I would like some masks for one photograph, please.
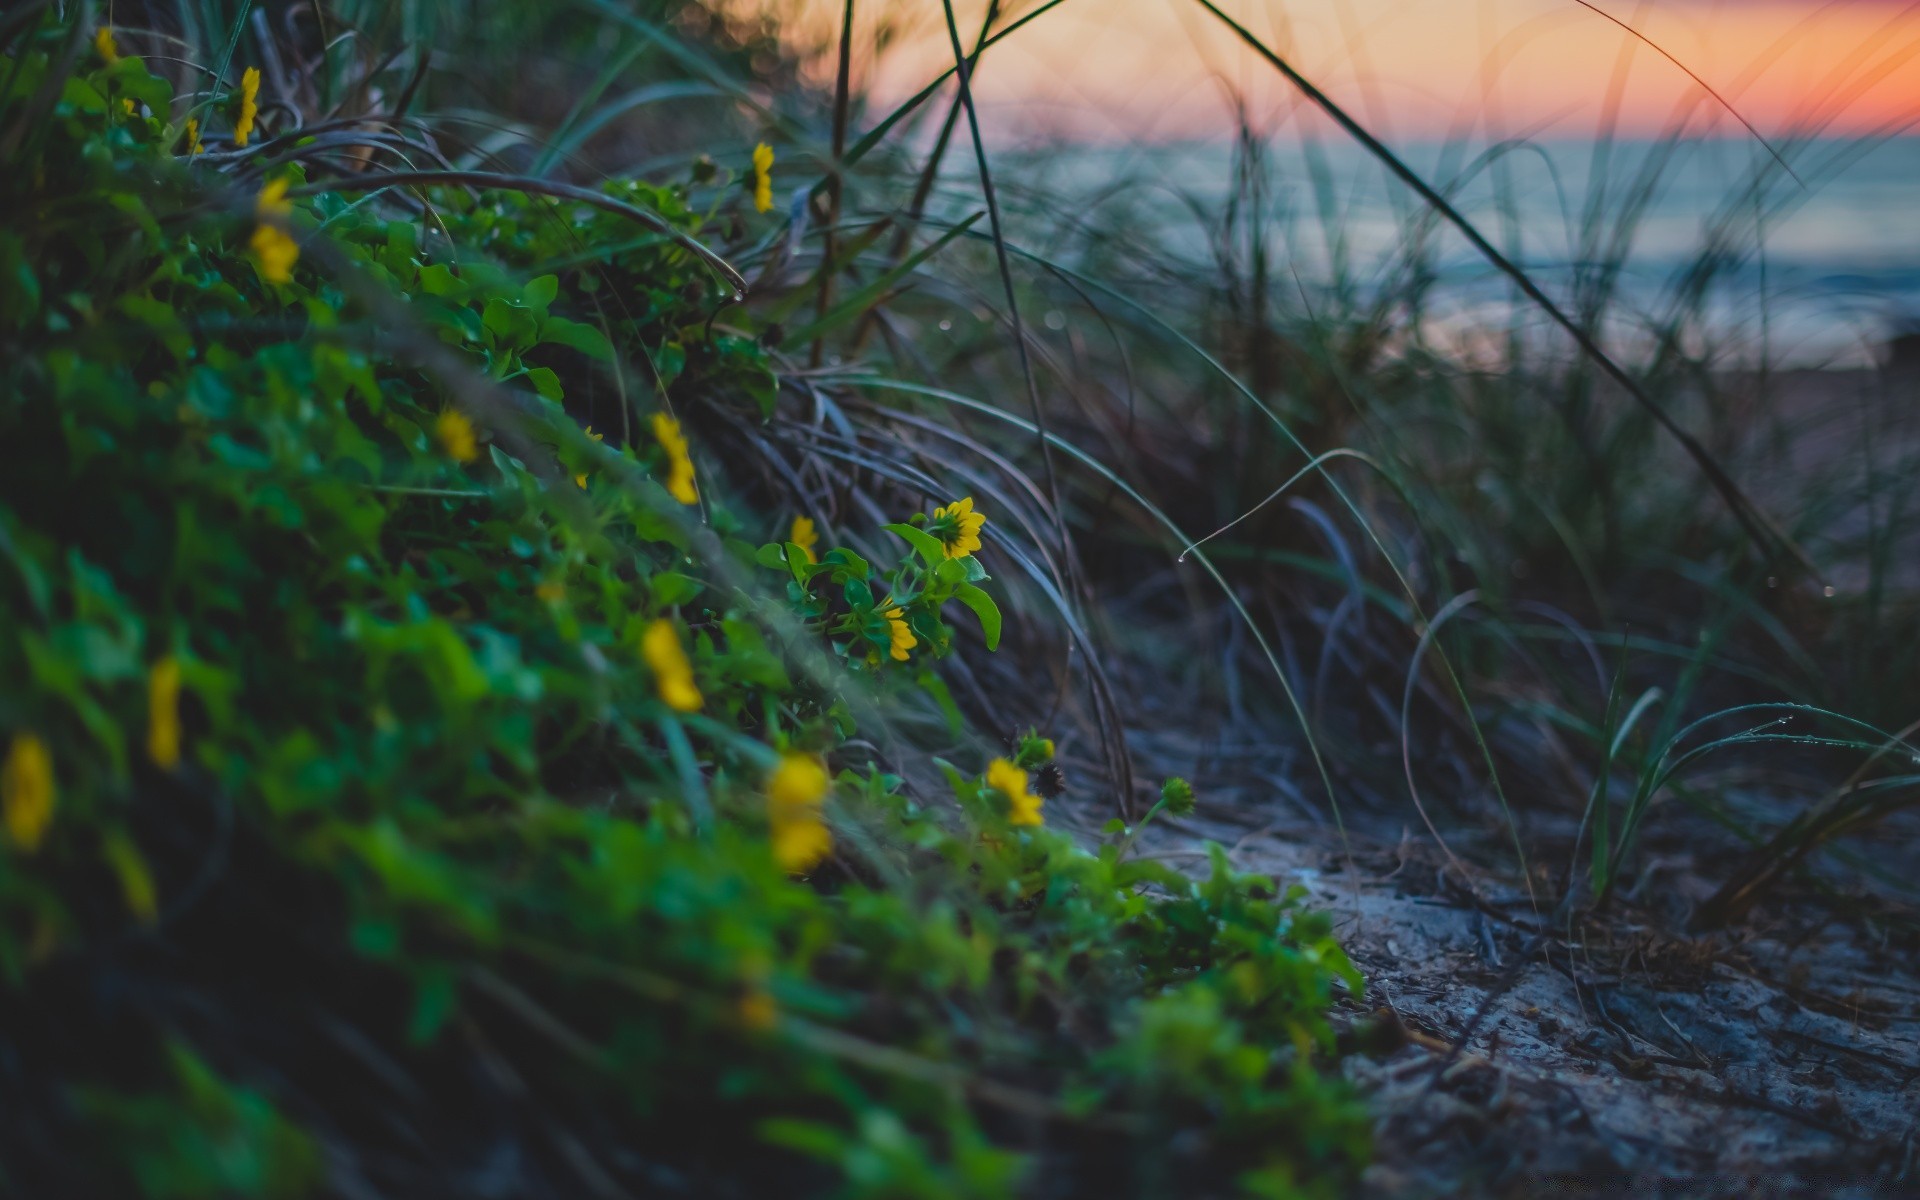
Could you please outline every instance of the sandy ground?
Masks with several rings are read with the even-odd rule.
[[[1179,859],[1205,839],[1227,845],[1237,866],[1304,884],[1338,918],[1342,940],[1367,976],[1367,995],[1341,1015],[1399,1030],[1397,1049],[1350,1058],[1348,1072],[1379,1107],[1378,1160],[1367,1176],[1367,1194],[1393,1197],[1582,1195],[1837,1196],[1920,1195],[1920,984],[1914,940],[1898,941],[1871,915],[1842,916],[1815,897],[1795,896],[1733,929],[1697,936],[1672,931],[1670,914],[1629,908],[1543,931],[1551,916],[1510,882],[1451,863],[1410,837],[1394,845],[1350,836],[1350,856],[1316,829],[1247,828],[1238,822],[1193,820],[1163,832],[1154,851]]]

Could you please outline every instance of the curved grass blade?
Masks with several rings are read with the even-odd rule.
[[[974,64],[963,48],[951,0],[941,0],[958,78],[960,99],[966,115],[986,203],[997,265],[1007,304],[1019,366],[1027,392],[1032,420],[1041,452],[1049,498],[1062,548],[1067,540],[1052,450],[1013,280],[1000,211],[970,85]]]

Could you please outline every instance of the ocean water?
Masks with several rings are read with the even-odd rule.
[[[1495,146],[1425,143],[1396,150],[1551,294],[1569,304],[1612,263],[1621,269],[1603,330],[1615,344],[1646,338],[1667,325],[1703,261],[1715,266],[1685,337],[1726,365],[1862,366],[1883,356],[1890,337],[1920,331],[1920,136],[1871,140],[1810,140],[1764,147],[1752,140],[1702,140],[1685,143],[1540,141]],[[1313,147],[1287,140],[1266,146],[1264,168],[1272,240],[1284,259],[1275,268],[1321,283],[1337,272],[1362,288],[1389,286],[1422,205],[1355,145],[1329,140]],[[1082,219],[1123,200],[1168,251],[1204,259],[1208,232],[1198,212],[1218,212],[1232,185],[1232,151],[1223,141],[1167,145],[1065,145],[1003,153],[1009,173],[1043,176],[1047,192],[1070,197]],[[1437,325],[1484,329],[1516,317],[1514,290],[1460,237],[1446,232],[1433,240]],[[948,178],[956,200],[970,181],[958,171]]]

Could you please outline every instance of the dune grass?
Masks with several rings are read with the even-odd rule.
[[[1639,845],[1678,802],[1714,816],[1752,856],[1690,920],[1730,922],[1796,871],[1873,868],[1872,838],[1912,807],[1912,446],[1801,453],[1831,409],[1788,404],[1765,363],[1729,365],[1705,333],[1719,282],[1757,248],[1746,216],[1821,180],[1828,142],[1771,144],[1651,313],[1620,282],[1635,229],[1688,140],[1677,130],[1568,218],[1578,269],[1548,281],[1457,200],[1471,186],[1509,187],[1516,143],[1427,175],[1371,142],[1409,198],[1395,244],[1374,260],[1348,240],[1334,167],[1281,179],[1271,131],[1243,123],[1223,195],[1106,175],[1088,188],[990,145],[959,82],[1052,4],[944,23],[959,68],[892,111],[873,111],[845,69],[818,95],[770,26],[690,5],[583,3],[448,24],[432,4],[347,4],[279,14],[184,2],[93,13],[27,5],[0,25],[0,200],[25,218],[0,233],[0,552],[7,840],[0,862],[0,995],[5,1185],[73,1195],[602,1194],[1341,1194],[1367,1159],[1366,1112],[1337,1076],[1362,982],[1297,890],[1239,874],[1219,848],[1188,874],[1140,850],[1141,829],[1203,804],[1258,825],[1273,795],[1331,825],[1420,823],[1447,850],[1508,867],[1571,921],[1639,885]],[[1449,258],[1462,232],[1513,291],[1490,324]],[[1330,244],[1326,272],[1300,271],[1295,243]]]

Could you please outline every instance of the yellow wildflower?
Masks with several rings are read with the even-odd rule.
[[[660,699],[675,711],[694,712],[702,708],[703,698],[696,685],[691,664],[683,647],[674,623],[665,617],[652,622],[643,633],[642,655],[655,676],[656,685]]]
[[[473,461],[479,456],[475,429],[470,419],[458,409],[449,408],[443,411],[435,421],[435,436],[446,453],[457,462],[466,463]]]
[[[757,145],[752,154],[753,203],[757,212],[765,213],[773,207],[773,196],[771,178],[771,170],[774,160],[774,153],[771,147],[764,142]]]
[[[278,222],[292,213],[292,203],[286,199],[287,180],[283,178],[267,182],[256,199],[256,214],[260,220],[249,242],[261,277],[271,283],[282,284],[292,281],[292,268],[299,258],[298,245]]]
[[[187,154],[191,156],[204,153],[205,149],[200,137],[198,120],[190,117],[185,124],[185,138],[187,145]]]
[[[50,753],[44,741],[34,733],[14,735],[6,760],[0,767],[0,815],[13,842],[24,851],[31,852],[38,848],[52,819],[55,806],[55,783]]]
[[[102,27],[96,31],[94,42],[95,49],[103,61],[109,65],[117,63],[122,58],[110,27]]]
[[[589,425],[584,431],[587,437],[596,442],[604,442],[604,435],[594,432]],[[574,480],[579,488],[586,489],[588,474],[583,472],[574,476]]]
[[[298,245],[285,231],[274,225],[263,225],[257,226],[249,242],[261,277],[270,283],[284,284],[292,280],[292,269],[299,256]]]
[[[971,496],[935,509],[932,520],[926,530],[942,543],[947,558],[960,558],[977,552],[982,548],[981,532],[986,520],[985,515],[974,511]]]
[[[787,540],[800,548],[808,563],[816,563],[818,559],[815,551],[819,538],[815,524],[811,518],[804,516],[796,516],[793,520]]]
[[[558,604],[564,601],[566,596],[566,589],[563,583],[555,581],[543,581],[535,586],[535,596],[542,601],[549,604]]]
[[[261,73],[257,67],[248,67],[243,74],[240,92],[240,106],[239,115],[235,123],[234,138],[235,146],[247,147],[259,113],[257,100]]]
[[[902,662],[909,661],[910,652],[918,643],[899,606],[884,611],[883,615],[887,622],[890,645],[890,655],[893,660]]]
[[[157,660],[150,669],[148,684],[149,723],[147,744],[150,760],[162,770],[170,770],[178,763],[181,753],[181,730],[179,713],[180,669],[177,659],[170,655]]]
[[[785,755],[769,777],[766,787],[771,838],[775,857],[789,874],[806,871],[823,859],[831,849],[832,837],[821,815],[824,800],[830,788],[830,778],[824,765],[813,755],[792,753]]]
[[[1013,825],[1036,826],[1043,824],[1041,809],[1044,800],[1030,790],[1028,772],[1004,758],[996,758],[990,764],[986,774],[986,782],[989,787],[1001,792],[1009,802],[1008,822]]]
[[[664,485],[673,498],[686,506],[698,503],[698,494],[695,486],[693,465],[689,453],[688,443],[677,420],[664,412],[656,412],[652,418],[652,426],[655,437],[667,454],[669,461],[668,476]]]
[[[266,182],[256,198],[256,213],[261,219],[288,216],[292,211],[292,202],[285,197],[289,186],[287,178],[283,177]]]
[[[741,1024],[748,1029],[757,1032],[765,1032],[774,1028],[778,1020],[778,1008],[772,996],[762,988],[756,988],[739,999],[737,1011]]]

